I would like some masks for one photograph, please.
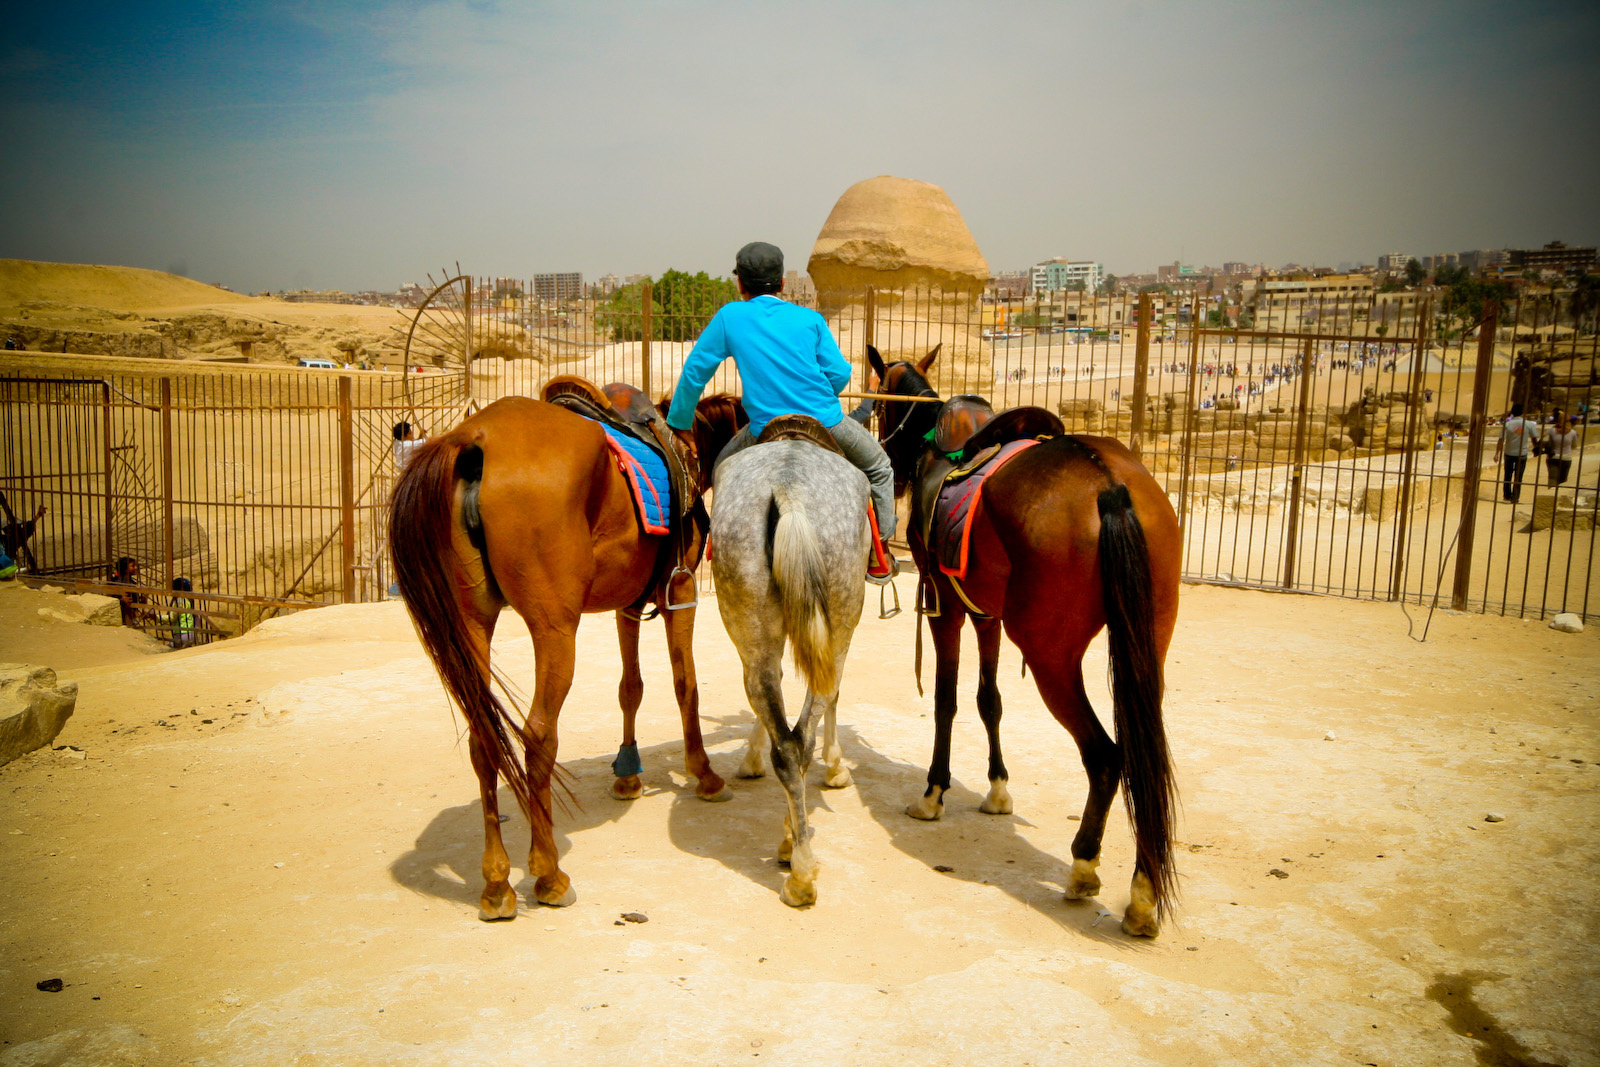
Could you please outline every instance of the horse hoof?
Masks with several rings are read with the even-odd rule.
[[[849,786],[853,780],[850,772],[847,768],[841,767],[835,772],[828,773],[824,780],[825,787],[832,789],[840,789]]]
[[[792,875],[785,880],[780,892],[780,899],[788,906],[797,908],[810,906],[816,902],[817,892],[814,883],[802,883]]]
[[[786,838],[780,845],[777,855],[777,862],[781,865],[787,865],[791,862],[793,850],[793,842],[792,838]]]
[[[642,794],[642,781],[637,775],[615,779],[611,788],[611,794],[615,799],[629,801],[636,799]]]
[[[739,778],[744,779],[756,779],[765,777],[766,771],[764,766],[745,763],[740,765],[736,773]]]
[[[980,805],[980,810],[984,813],[995,815],[1011,814],[1013,810],[1012,799],[1008,791],[1004,780],[994,780],[991,784],[991,790],[984,800]]]
[[[906,815],[916,819],[926,821],[935,821],[941,817],[943,806],[941,800],[936,796],[924,796],[909,804],[906,809]]]
[[[487,922],[507,921],[515,918],[517,910],[517,897],[507,885],[502,891],[491,893],[487,891],[480,899],[479,914],[480,920]]]
[[[709,774],[699,780],[696,791],[697,797],[704,801],[716,803],[725,802],[732,799],[733,792],[726,787],[725,781],[715,774]]]
[[[1066,899],[1085,899],[1093,897],[1101,891],[1102,883],[1095,870],[1095,864],[1088,860],[1075,859],[1065,895]]]
[[[1153,913],[1137,914],[1134,908],[1130,907],[1124,916],[1121,925],[1123,932],[1131,936],[1150,938],[1155,938],[1159,931],[1159,924]]]
[[[576,902],[577,898],[575,889],[569,882],[564,891],[556,892],[553,887],[545,888],[541,885],[545,881],[541,878],[540,883],[536,883],[534,896],[538,903],[545,906],[561,908],[570,906]]]

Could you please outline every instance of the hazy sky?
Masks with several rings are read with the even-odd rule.
[[[1017,269],[1055,255],[1098,260],[1116,274],[1152,270],[1158,262],[1372,263],[1379,254],[1600,242],[1600,3],[1469,2],[895,3],[516,3],[403,1],[391,3],[155,3],[10,5],[0,31],[0,256],[166,268],[243,290],[292,287],[391,288],[457,261],[474,273],[728,271],[740,243],[769,239],[801,270],[830,207],[849,184],[884,173],[944,186],[994,270]]]

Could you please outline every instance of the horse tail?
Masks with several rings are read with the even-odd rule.
[[[1098,544],[1100,580],[1109,641],[1115,730],[1123,758],[1121,778],[1130,820],[1134,828],[1139,866],[1150,878],[1159,918],[1174,904],[1177,890],[1172,849],[1172,829],[1176,792],[1162,717],[1163,669],[1157,643],[1149,556],[1145,536],[1126,485],[1114,481],[1097,496],[1101,526]]]
[[[519,751],[520,725],[492,690],[487,646],[469,640],[469,619],[456,590],[468,587],[452,535],[457,484],[464,483],[461,520],[472,543],[484,557],[485,575],[489,572],[476,493],[483,471],[483,449],[477,441],[464,442],[452,435],[428,440],[412,456],[397,481],[391,500],[389,541],[396,582],[424,647],[488,761],[512,790],[529,822],[539,828],[551,819],[546,806],[536,803],[529,770]]]
[[[837,690],[838,678],[833,652],[832,628],[829,616],[825,565],[813,526],[802,502],[790,494],[785,486],[777,486],[769,510],[769,530],[773,577],[778,590],[783,625],[797,668],[815,696],[831,695]]]

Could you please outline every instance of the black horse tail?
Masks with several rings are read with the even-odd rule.
[[[422,643],[487,760],[513,791],[527,819],[538,829],[550,824],[549,807],[536,802],[530,771],[520,752],[521,726],[492,690],[487,644],[471,641],[469,620],[456,591],[471,584],[460,574],[462,563],[453,546],[452,527],[458,483],[465,483],[460,517],[473,544],[483,551],[482,528],[476,505],[476,488],[483,475],[483,450],[477,441],[462,442],[453,434],[429,440],[415,452],[397,480],[391,503],[389,542],[396,581]]]
[[[1126,485],[1114,482],[1099,493],[1098,506],[1101,525],[1098,546],[1101,587],[1109,641],[1115,731],[1122,754],[1122,781],[1125,801],[1135,834],[1138,865],[1151,882],[1158,918],[1163,918],[1176,900],[1177,889],[1172,848],[1172,831],[1176,793],[1162,716],[1163,668],[1157,645],[1149,557],[1144,533]]]

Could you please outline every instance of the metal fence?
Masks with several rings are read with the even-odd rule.
[[[1186,579],[1543,617],[1565,610],[1595,616],[1598,455],[1587,427],[1599,388],[1593,313],[1548,293],[1499,306],[1462,306],[1443,293],[1345,291],[1309,280],[1301,286],[1105,296],[1070,292],[1021,297],[971,291],[865,289],[797,298],[822,313],[867,386],[866,345],[890,359],[920,359],[938,346],[930,376],[940,393],[979,392],[1001,408],[1033,403],[1059,413],[1070,431],[1116,437],[1133,446],[1169,492],[1184,524]],[[1,487],[19,517],[43,502],[52,509],[34,540],[39,573],[103,580],[108,561],[131,554],[143,563],[147,584],[165,589],[181,574],[233,612],[216,628],[233,632],[276,610],[386,595],[384,537],[393,423],[407,419],[432,436],[499,395],[533,395],[555,373],[635,383],[657,397],[669,394],[697,335],[732,292],[728,284],[684,277],[643,283],[606,297],[538,298],[536,285],[465,277],[436,291],[449,298],[410,312],[397,335],[424,339],[394,357],[406,373],[320,371],[6,355],[0,377]],[[1494,451],[1501,415],[1516,401],[1542,419],[1561,412],[1582,417],[1570,472],[1559,487],[1548,465],[1534,459],[1510,494]],[[727,364],[707,389],[738,393],[737,369]]]
[[[21,553],[30,577],[106,593],[117,560],[128,557],[137,563],[139,591],[118,590],[138,602],[138,624],[172,637],[177,601],[192,602],[199,637],[238,632],[275,613],[321,604],[379,599],[388,587],[385,536],[394,424],[419,410],[434,414],[429,398],[407,395],[400,374],[194,365],[155,361],[8,354],[0,370],[0,489],[17,520],[47,509]],[[188,578],[194,593],[171,594],[175,578]]]

